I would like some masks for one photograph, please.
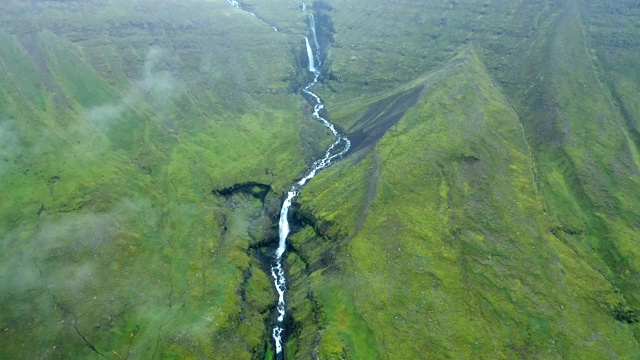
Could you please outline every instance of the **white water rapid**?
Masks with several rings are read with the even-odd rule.
[[[310,90],[317,83],[321,73],[316,67],[315,58],[319,63],[316,65],[321,66],[319,53],[320,47],[317,39],[314,15],[306,12],[306,4],[302,2],[302,11],[309,16],[310,29],[318,53],[316,58],[307,36],[304,36],[308,62],[308,69],[312,74],[313,80],[303,88],[303,93],[307,95],[313,106],[313,117],[332,132],[336,140],[329,147],[322,158],[316,160],[305,173],[303,177],[292,186],[289,191],[280,211],[279,228],[279,240],[278,247],[275,253],[275,261],[271,269],[271,274],[274,279],[274,284],[278,293],[278,302],[277,306],[278,316],[272,334],[276,348],[276,359],[284,359],[283,340],[285,330],[284,323],[286,312],[285,294],[287,289],[287,280],[282,261],[283,256],[286,250],[286,241],[290,231],[288,215],[293,199],[298,196],[303,186],[316,175],[318,171],[328,167],[341,158],[348,152],[351,146],[350,140],[338,131],[332,123],[322,117],[320,113],[324,108],[321,98]],[[237,1],[227,0],[230,4],[239,9],[241,8]],[[242,10],[252,15],[257,16],[250,12]]]

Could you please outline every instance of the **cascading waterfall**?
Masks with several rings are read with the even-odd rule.
[[[310,25],[311,30],[316,48],[317,51],[320,51],[320,48],[319,43],[317,38],[315,22],[313,13],[309,13]]]
[[[324,156],[313,163],[302,178],[293,185],[289,191],[280,211],[279,228],[279,240],[278,247],[275,253],[275,262],[271,269],[271,273],[278,295],[278,302],[277,307],[278,317],[272,333],[276,348],[276,359],[283,359],[284,355],[282,342],[285,330],[284,323],[286,312],[285,294],[287,289],[286,285],[287,281],[282,261],[283,256],[286,250],[286,241],[290,231],[288,215],[293,199],[298,196],[303,186],[316,175],[318,171],[328,167],[345,155],[349,151],[351,144],[350,140],[338,131],[335,126],[320,114],[324,106],[320,97],[310,90],[317,83],[321,73],[316,67],[313,50],[310,45],[308,37],[304,36],[308,59],[308,69],[313,75],[313,80],[303,88],[303,92],[310,97],[313,107],[313,117],[330,130],[336,139],[325,152]],[[310,30],[313,36],[317,52],[318,66],[320,66],[319,45],[317,40],[315,22],[313,15],[309,13]],[[239,9],[241,8],[237,1],[227,0],[230,4]],[[302,2],[302,11],[307,15],[306,4]],[[254,16],[255,14],[247,12]]]
[[[308,68],[310,72],[316,72],[315,64],[313,56],[313,51],[310,46],[308,38],[305,35],[304,39],[305,39],[307,55],[308,57]]]
[[[284,296],[286,291],[286,279],[282,263],[282,256],[286,249],[286,240],[290,230],[288,220],[288,213],[293,199],[298,196],[301,188],[321,170],[329,166],[336,160],[342,157],[349,151],[351,144],[350,140],[345,136],[339,133],[335,126],[320,115],[320,111],[324,108],[321,98],[310,90],[318,81],[321,72],[315,67],[313,51],[306,36],[305,41],[309,64],[308,67],[309,71],[313,73],[313,80],[302,91],[312,98],[314,105],[313,116],[332,132],[336,139],[326,151],[323,157],[315,161],[307,171],[304,177],[297,182],[289,191],[281,209],[279,225],[279,245],[276,251],[276,262],[271,271],[279,297],[277,308],[279,314],[277,323],[273,330],[273,336],[276,346],[276,355],[281,358],[282,356],[282,339],[284,332],[284,319],[286,312],[286,305]]]

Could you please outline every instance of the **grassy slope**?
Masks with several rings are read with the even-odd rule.
[[[637,9],[626,4],[613,6],[603,1],[431,1],[427,3],[335,0],[331,12],[336,31],[328,59],[331,71],[324,86],[319,86],[333,119],[350,132],[371,128],[358,121],[372,109],[385,106],[391,116],[400,96],[417,88],[423,97],[374,147],[365,147],[311,181],[300,199],[303,228],[293,237],[290,257],[292,333],[286,346],[290,357],[411,358],[609,358],[638,356],[638,326],[616,321],[614,314],[639,308],[637,271],[638,184],[637,93]],[[0,347],[9,357],[87,358],[96,356],[81,336],[107,357],[216,358],[263,357],[268,336],[264,320],[269,314],[274,294],[249,245],[270,234],[266,208],[277,208],[277,194],[269,195],[266,205],[243,193],[227,199],[209,196],[211,190],[250,180],[271,184],[277,193],[301,171],[308,153],[318,150],[313,130],[300,130],[301,97],[290,93],[292,83],[303,79],[304,58],[299,38],[286,35],[305,32],[296,2],[255,0],[243,4],[270,23],[265,25],[223,2],[103,2],[5,2],[0,12],[0,150],[1,288]]]
[[[0,52],[0,138],[0,235],[1,241],[0,295],[1,353],[8,358],[91,358],[96,356],[81,336],[109,358],[189,358],[247,358],[264,352],[266,333],[264,317],[269,315],[273,294],[267,276],[250,256],[249,220],[263,216],[259,200],[240,195],[228,200],[211,196],[211,190],[250,180],[270,184],[277,193],[306,166],[300,142],[302,97],[290,92],[299,42],[232,8],[225,2],[136,2],[98,1],[89,3],[73,2],[4,2],[1,9]]]
[[[292,273],[304,268],[313,270],[299,281],[298,300],[298,322],[323,331],[314,338],[302,331],[290,343],[303,356],[315,353],[331,356],[410,358],[420,357],[503,358],[519,357],[568,358],[638,357],[637,325],[615,320],[617,315],[638,308],[637,249],[638,227],[638,146],[633,129],[638,119],[629,99],[634,96],[637,65],[632,63],[638,36],[632,25],[637,13],[626,11],[624,20],[612,19],[618,9],[603,2],[432,2],[418,6],[413,2],[396,2],[389,8],[384,3],[333,2],[336,45],[331,51],[332,77],[323,94],[335,119],[348,130],[375,102],[398,93],[416,78],[429,84],[422,101],[391,129],[373,151],[356,154],[320,176],[303,191],[303,211],[314,214],[322,232],[306,230],[292,241],[298,253],[291,259]],[[464,65],[446,65],[445,59],[462,50]],[[625,47],[611,45],[625,39]],[[317,246],[304,247],[302,239]],[[395,23],[422,25],[398,27]],[[325,266],[313,266],[320,258]],[[468,53],[469,43],[477,51]]]

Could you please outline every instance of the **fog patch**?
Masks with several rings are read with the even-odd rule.
[[[144,78],[134,83],[129,93],[129,98],[132,102],[136,102],[145,97],[149,97],[153,100],[162,101],[168,100],[176,96],[178,87],[178,83],[170,71],[161,69],[160,66],[165,63],[166,55],[164,50],[156,47],[150,49],[149,53],[147,54],[144,66]]]
[[[0,177],[10,172],[13,165],[12,159],[14,159],[16,155],[20,154],[22,151],[17,133],[11,121],[7,120],[0,122]]]
[[[86,114],[87,119],[91,122],[100,127],[108,125],[113,121],[119,118],[126,109],[125,103],[119,103],[117,104],[109,104],[98,106],[88,110]]]
[[[120,257],[132,262],[133,254],[125,255],[121,251],[127,248],[122,236],[132,228],[150,230],[157,228],[160,218],[149,200],[131,200],[127,199],[120,202],[107,212],[101,213],[87,211],[46,217],[36,223],[26,223],[10,232],[0,228],[0,292],[5,294],[5,299],[23,296],[27,296],[30,290],[39,289],[47,293],[61,295],[71,299],[90,292],[103,291],[105,285],[112,282],[114,274],[111,266]]]
[[[6,156],[16,154],[19,150],[19,144],[18,137],[14,129],[13,124],[9,121],[2,121],[0,124],[0,156]]]
[[[40,276],[37,268],[33,266],[34,260],[29,241],[24,241],[18,232],[12,232],[2,237],[0,244],[0,252],[3,253],[0,264],[0,290],[2,294],[8,295],[34,288],[40,285]]]
[[[163,117],[160,108],[165,103],[177,97],[181,92],[181,88],[179,82],[175,77],[170,70],[165,69],[169,56],[164,49],[157,47],[151,47],[148,52],[143,67],[142,78],[137,80],[133,81],[125,95],[118,101],[101,105],[87,110],[85,115],[90,122],[99,127],[105,127],[116,121],[122,117],[123,113],[129,109],[134,109],[145,103],[150,104],[156,112],[156,116]]]

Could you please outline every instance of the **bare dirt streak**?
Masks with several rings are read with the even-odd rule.
[[[416,105],[423,93],[424,87],[420,86],[409,90],[401,92],[378,101],[369,107],[368,111],[350,128],[347,135],[352,143],[352,152],[369,147],[373,147],[384,135],[392,126],[396,125],[399,121],[409,109]]]
[[[580,29],[584,44],[585,53],[592,70],[592,72],[599,86],[609,103],[618,121],[616,122],[627,140],[627,152],[629,156],[633,157],[633,147],[636,151],[640,150],[640,131],[636,126],[633,114],[616,86],[616,82],[606,75],[606,70],[599,66],[595,55],[591,56],[588,49],[593,48],[594,42],[587,31],[582,14],[580,14]],[[636,174],[640,172],[634,161],[633,163]]]
[[[0,61],[0,71],[5,74],[11,83],[14,89],[18,94],[21,99],[22,99],[24,104],[25,104],[32,110],[34,110],[30,107],[29,103],[30,104],[29,100],[20,89],[17,84],[17,83],[14,78],[6,67],[2,61]]]
[[[48,91],[53,92],[60,91],[56,81],[47,64],[45,57],[46,55],[39,45],[38,35],[32,34],[34,35],[24,35],[20,37],[19,42],[28,55],[32,63],[37,70],[41,79],[42,79],[44,85]],[[52,51],[51,49],[47,48],[46,50]]]
[[[359,217],[357,226],[356,230],[356,234],[360,232],[363,228],[366,218],[370,211],[376,196],[377,192],[377,188],[380,169],[380,160],[378,155],[375,149],[372,153],[372,165],[371,172],[368,178],[369,183],[367,192],[365,202]]]

